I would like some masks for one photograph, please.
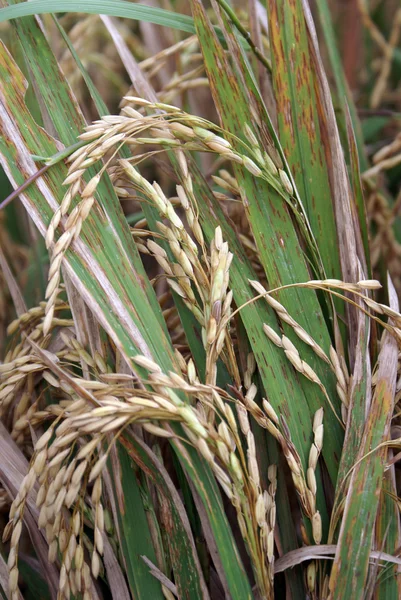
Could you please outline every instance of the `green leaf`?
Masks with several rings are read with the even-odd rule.
[[[180,597],[186,597],[194,600],[207,599],[208,595],[188,520],[182,501],[167,472],[155,455],[141,440],[132,435],[123,435],[121,441],[129,455],[144,471],[158,490],[163,509],[168,515],[166,536],[169,547],[175,581]]]
[[[32,77],[40,92],[41,98],[41,106],[45,107],[53,126],[56,135],[66,147],[75,143],[86,125],[83,115],[73,94],[60,69],[52,51],[38,23],[33,17],[13,23],[20,41],[23,52]],[[161,326],[165,328],[165,323],[158,303],[141,261],[139,254],[133,241],[118,199],[107,175],[101,179],[99,186],[99,198],[102,208],[115,229],[120,232],[118,244],[122,244],[127,261],[138,271],[142,284]],[[104,227],[104,246],[102,250],[108,253],[108,261],[113,256],[114,234],[105,222]],[[117,265],[116,274],[120,281],[126,279],[123,264]],[[92,168],[88,170],[88,180],[96,174],[96,169]],[[40,150],[31,152],[32,154],[47,155]],[[108,198],[103,203],[102,198]]]
[[[65,258],[65,266],[76,287],[129,364],[132,357],[139,353],[152,356],[165,372],[172,370],[179,372],[171,344],[153,304],[157,300],[142,267],[135,254],[135,248],[124,248],[124,234],[127,227],[119,204],[113,200],[114,192],[105,180],[106,190],[99,189],[99,200],[103,209],[96,205],[83,225],[79,243],[67,251]],[[4,48],[1,58],[0,69],[6,95],[2,97],[1,109],[6,118],[1,124],[0,153],[8,175],[16,187],[37,170],[30,157],[33,153],[51,157],[57,151],[53,140],[36,126],[23,103],[24,80]],[[181,462],[194,484],[204,505],[213,532],[232,596],[236,598],[252,599],[252,592],[239,557],[230,527],[226,518],[217,484],[210,469],[192,447],[185,448],[174,440],[173,444]],[[34,183],[23,196],[24,204],[43,235],[47,228],[54,210],[61,200],[62,182],[67,172],[63,163],[59,163],[41,178],[40,188]],[[22,171],[16,161],[19,152],[23,153],[25,167]],[[176,433],[181,437],[185,436],[180,427],[175,426]],[[71,129],[72,122],[65,116],[66,122]],[[132,245],[128,231],[126,239]],[[130,261],[128,251],[132,257]]]
[[[396,501],[397,493],[395,483],[395,478],[394,467],[384,474],[377,515],[378,515],[375,529],[376,537],[376,548],[380,548],[381,551],[395,557],[401,544],[399,516],[399,509]],[[395,565],[387,564],[378,575],[375,592],[375,599],[379,600],[383,599],[396,600],[401,597],[401,579],[398,573],[398,569]]]
[[[28,2],[21,2],[7,8],[0,10],[0,22],[15,19],[22,17],[42,14],[72,12],[92,14],[104,14],[124,18],[133,19],[173,28],[193,34],[194,30],[193,20],[190,17],[155,7],[151,7],[137,3],[133,3],[123,0],[84,0],[80,1],[68,0],[31,0]]]
[[[361,247],[361,252],[366,258],[367,278],[372,277],[372,270],[370,258],[369,233],[367,210],[362,186],[360,166],[354,130],[353,130],[349,113],[350,112],[346,112],[346,120],[348,141],[349,153],[349,173],[354,199],[355,197],[355,207],[358,214],[358,218],[360,226],[363,246],[363,251]]]
[[[204,381],[205,369],[205,351],[201,339],[201,331],[198,323],[193,315],[185,305],[180,297],[176,293],[172,292],[174,302],[177,307],[178,314],[185,332],[198,373],[202,381]],[[82,63],[71,42],[68,36],[56,18],[55,20],[59,30],[73,57],[81,73],[100,116],[109,114],[110,112],[100,95],[89,74]],[[160,219],[156,209],[144,199],[143,210],[150,230],[154,233],[158,233],[156,223]],[[163,240],[158,239],[158,243],[164,248],[170,260],[174,262],[174,258],[171,251],[169,244]],[[223,387],[228,380],[226,369],[223,369],[223,380],[222,377],[222,365],[220,365],[219,374],[219,385]],[[130,155],[129,150],[124,146],[119,153],[121,157],[128,158]],[[125,48],[126,52],[130,52],[128,48]],[[122,39],[120,43],[125,44]]]
[[[174,29],[191,34],[195,33],[194,23],[191,17],[156,7],[148,6],[123,0],[84,0],[80,1],[72,0],[30,0],[9,6],[0,10],[0,23],[22,17],[42,14],[72,12],[80,13],[105,15],[142,21]],[[221,31],[216,27],[216,33],[221,38]]]
[[[34,19],[25,19],[24,22],[16,24],[18,34],[21,40],[23,50],[30,65],[32,74],[38,74],[35,82],[40,90],[44,89],[44,94],[49,94],[43,79],[44,76],[47,82],[55,80],[52,96],[52,102],[48,104],[49,117],[52,121],[61,139],[67,144],[70,140],[70,135],[72,124],[77,121],[76,132],[79,125],[83,126],[82,118],[78,110],[74,110],[74,102],[67,85],[63,80],[55,59],[40,29]],[[131,588],[135,590],[136,598],[147,598],[149,593],[156,598],[163,598],[160,585],[148,571],[142,561],[130,560],[131,554],[127,549],[127,570]],[[148,555],[151,560],[155,559],[149,532],[145,535],[145,531],[148,527],[146,516],[141,513],[141,506],[139,502],[134,508],[138,511],[136,525],[139,529],[142,523],[142,531],[140,537],[140,553]],[[130,494],[134,495],[135,487],[132,478],[132,471],[129,465],[122,463],[123,478],[123,486],[130,485]],[[122,526],[124,532],[123,541],[129,540],[133,525],[123,512],[121,516]],[[46,70],[42,76],[41,62],[46,59]],[[58,164],[59,170],[63,164]],[[59,119],[62,114],[64,119]],[[31,130],[33,134],[34,125]]]
[[[365,595],[369,564],[369,556],[372,544],[380,494],[383,486],[383,477],[387,454],[387,447],[382,445],[390,437],[390,427],[394,406],[398,353],[396,340],[386,332],[383,339],[379,356],[375,392],[366,418],[357,456],[350,475],[350,482],[345,504],[336,553],[330,579],[331,598],[338,600],[347,597],[363,600]],[[390,305],[394,310],[398,310],[398,300],[391,282],[389,280]]]
[[[287,206],[280,195],[262,179],[253,177],[248,171],[238,166],[236,177],[246,199],[244,205],[270,288],[309,280],[310,276]],[[323,405],[325,409],[325,417],[332,433],[326,447],[328,467],[333,483],[336,479],[342,441],[342,430],[331,409],[316,386],[305,379],[299,380],[290,364],[276,389],[277,395],[273,392],[271,379],[266,372],[272,367],[272,377],[281,369],[276,362],[279,352],[275,347],[268,362],[256,356],[261,374],[269,399],[278,412],[283,414],[288,424],[295,445],[306,467],[311,442],[305,434],[316,410]],[[249,124],[251,119],[249,107],[253,99],[246,96],[230,66],[205,14],[200,1],[192,0],[193,12],[214,99],[225,129],[246,141],[244,124]],[[315,293],[296,289],[282,291],[278,298],[286,307],[293,318],[305,328],[325,351],[329,350],[330,337]],[[332,375],[311,350],[299,341],[291,328],[284,326],[285,333],[298,348],[303,358],[315,369],[330,392],[336,387]],[[258,336],[261,344],[268,348],[272,345],[263,334],[262,325]],[[228,241],[232,252],[237,256],[237,244],[229,237]],[[277,328],[275,316],[264,320],[272,326]],[[291,390],[283,393],[285,377]],[[243,289],[244,284],[233,286],[233,292]],[[290,408],[287,403],[289,397],[294,399]],[[335,392],[330,395],[336,404]],[[242,265],[241,276],[244,277],[244,266]],[[287,400],[283,402],[282,395],[287,396]],[[253,343],[254,337],[248,333]],[[253,112],[258,112],[258,105]],[[297,393],[297,401],[293,397]],[[263,114],[261,107],[259,114]]]
[[[114,480],[115,497],[117,508],[117,517],[120,523],[120,529],[122,533],[120,540],[122,552],[132,596],[139,599],[146,600],[150,597],[161,600],[164,596],[160,584],[151,574],[148,567],[140,558],[143,554],[157,565],[156,553],[153,545],[145,508],[140,486],[134,466],[125,448],[119,444],[118,455],[119,469],[113,461],[111,470]]]
[[[340,107],[338,115],[339,126],[343,134],[343,140],[345,143],[345,147],[348,151],[346,144],[346,116],[348,109],[351,116],[352,124],[356,137],[359,160],[362,170],[366,170],[368,166],[363,140],[361,128],[355,105],[347,83],[337,44],[329,7],[327,0],[320,0],[316,4],[317,13],[318,13],[323,34],[331,66],[331,71],[335,81],[336,89],[336,93]]]
[[[36,600],[40,597],[40,600],[50,600],[51,596],[46,582],[42,577],[40,571],[40,565],[36,570],[28,561],[27,563],[22,557],[19,566],[19,570],[24,581],[27,585],[27,588],[24,592],[24,600]]]
[[[328,277],[341,278],[341,271],[338,250],[333,201],[330,184],[330,175],[325,155],[327,140],[327,133],[325,127],[325,116],[309,49],[308,36],[301,0],[296,0],[290,3],[268,0],[267,5],[270,25],[269,32],[272,51],[272,73],[277,111],[279,137],[299,193],[303,201],[321,256]]]

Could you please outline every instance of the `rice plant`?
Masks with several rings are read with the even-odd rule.
[[[401,230],[400,226],[401,104],[401,10],[397,2],[352,0],[346,9],[338,2],[289,0],[131,2],[127,0],[7,0],[0,7],[0,156],[2,188],[0,200],[0,504],[1,510],[0,595],[5,598],[141,599],[395,599],[400,597],[401,534],[398,463],[400,452]]]

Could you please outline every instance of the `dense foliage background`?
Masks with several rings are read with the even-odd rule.
[[[400,451],[401,231],[401,8],[396,0],[267,0],[231,1],[30,0],[1,2],[0,15],[0,512],[0,595],[5,598],[166,599],[232,598],[395,599],[400,597]]]

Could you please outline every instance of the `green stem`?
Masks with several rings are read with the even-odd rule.
[[[72,154],[76,150],[85,145],[88,142],[80,141],[67,147],[50,157],[45,157],[37,155],[31,155],[31,158],[35,161],[40,161],[45,162],[45,165],[28,178],[23,184],[16,189],[0,203],[0,210],[4,209],[9,204],[31,185],[34,181],[40,177],[52,166],[53,166]]]
[[[235,26],[236,28],[241,34],[249,45],[252,51],[257,58],[265,67],[270,73],[272,69],[270,61],[265,57],[253,41],[250,34],[246,29],[241,23],[233,10],[228,4],[225,0],[216,0],[220,7],[224,10]]]
[[[31,158],[35,161],[40,161],[44,162],[46,166],[52,166],[71,155],[74,152],[80,148],[86,145],[88,143],[82,140],[63,149],[50,157],[46,157],[38,155],[31,155]]]

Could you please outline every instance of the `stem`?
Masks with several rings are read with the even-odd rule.
[[[26,188],[47,171],[50,167],[50,165],[46,165],[40,169],[32,175],[19,187],[10,194],[4,201],[0,203],[0,210],[6,207],[10,202],[21,194]]]
[[[249,45],[252,51],[257,58],[265,67],[270,73],[272,69],[270,61],[265,57],[253,41],[250,34],[246,29],[241,23],[232,8],[227,4],[226,0],[216,0],[219,5],[225,12],[237,29],[245,39]]]
[[[81,140],[72,145],[62,149],[62,150],[55,154],[49,157],[45,157],[37,155],[31,155],[32,159],[36,161],[44,161],[46,166],[52,166],[71,155],[74,152],[88,143],[87,141]]]
[[[4,208],[13,200],[17,197],[30,185],[46,172],[48,169],[69,156],[76,150],[88,143],[85,141],[80,141],[70,146],[65,148],[51,157],[44,157],[36,155],[31,155],[31,158],[36,161],[42,161],[46,164],[28,178],[25,182],[11,193],[0,205],[0,211]]]

